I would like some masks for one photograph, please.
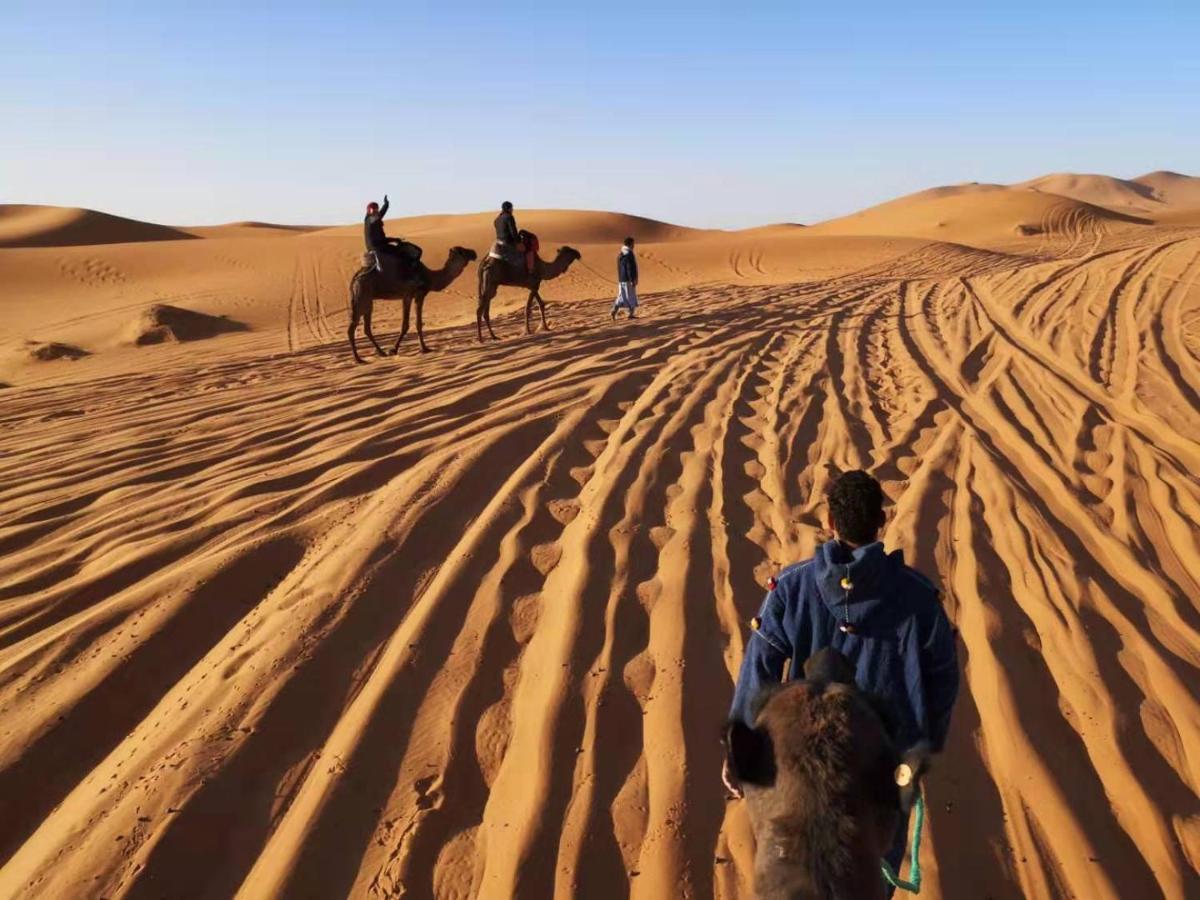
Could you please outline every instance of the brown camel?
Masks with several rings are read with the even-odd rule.
[[[577,260],[581,258],[580,252],[568,246],[559,248],[553,261],[547,262],[540,258],[536,259],[533,273],[526,272],[523,267],[489,256],[482,261],[479,267],[479,300],[477,310],[477,329],[479,342],[483,342],[482,327],[485,323],[492,339],[497,339],[490,323],[490,303],[500,286],[511,286],[527,288],[529,293],[525,309],[526,333],[531,333],[530,316],[535,299],[540,309],[543,329],[549,330],[545,312],[545,304],[539,292],[541,282],[559,277]]]
[[[457,246],[450,249],[447,263],[440,270],[432,270],[419,262],[414,277],[407,279],[394,279],[381,274],[372,266],[364,266],[353,277],[350,289],[351,317],[348,333],[350,344],[357,363],[366,362],[358,354],[355,336],[359,320],[363,320],[365,333],[381,357],[389,355],[377,342],[372,330],[373,303],[377,300],[404,300],[402,329],[390,355],[397,355],[400,343],[409,330],[410,310],[414,300],[416,304],[416,326],[421,352],[429,352],[423,334],[423,304],[428,293],[445,290],[477,256],[475,251]]]
[[[880,865],[914,799],[929,756],[923,744],[901,755],[894,746],[884,710],[854,685],[851,665],[837,650],[824,649],[805,664],[805,678],[763,692],[755,701],[753,728],[735,720],[726,727],[727,759],[730,773],[743,791],[756,841],[755,872],[756,895],[763,900],[881,900],[887,895]]]

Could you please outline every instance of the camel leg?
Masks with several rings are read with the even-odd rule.
[[[347,333],[351,348],[356,362],[362,364],[367,362],[359,355],[356,344],[356,332],[362,313],[357,292],[352,288],[350,301],[350,322]]]
[[[426,344],[423,333],[423,304],[425,297],[424,293],[416,299],[416,326],[421,352],[425,353],[429,352],[429,348]]]
[[[492,338],[497,339],[490,322],[490,303],[497,291],[498,285],[491,282],[490,275],[490,269],[481,269],[479,287],[477,313],[477,335],[479,342],[483,343],[482,327],[485,323]]]
[[[527,299],[525,310],[525,317],[526,333],[527,335],[531,333],[531,312],[534,300],[535,294],[532,290]]]
[[[364,322],[364,330],[369,339],[374,346],[379,356],[388,356],[387,352],[380,346],[373,333],[372,326],[372,317],[373,309],[370,308],[364,312],[363,320]]]
[[[538,304],[541,316],[543,329],[546,330],[550,330],[546,318],[546,306],[543,300],[540,296],[540,291],[536,291],[534,296]]]
[[[482,329],[483,312],[484,306],[487,301],[489,286],[487,282],[486,271],[483,267],[487,262],[481,263],[477,310],[476,316],[477,320],[477,336],[479,344],[483,342]]]
[[[490,300],[484,307],[484,321],[490,335],[493,340],[497,340],[499,339],[492,328],[490,320]]]
[[[397,355],[401,342],[407,333],[409,329],[411,298],[404,298],[402,325],[400,333],[395,343],[391,352],[393,356]]]
[[[363,364],[367,361],[359,355],[356,344],[356,333],[360,317],[358,310],[352,307],[351,320],[348,330],[348,337],[356,363]]]

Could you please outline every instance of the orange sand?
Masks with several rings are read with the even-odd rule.
[[[1196,180],[1159,172],[1128,183],[1096,176],[1053,176],[1013,187],[970,185],[928,191],[812,228],[782,225],[728,234],[603,213],[518,212],[548,253],[570,242],[586,262],[545,287],[553,331],[523,336],[518,291],[503,290],[492,316],[502,342],[479,347],[473,334],[474,267],[425,309],[431,352],[353,365],[345,341],[348,277],[358,261],[360,228],[294,229],[256,223],[173,229],[80,210],[0,207],[0,214],[0,597],[0,897],[750,897],[751,836],[741,807],[722,798],[718,736],[747,630],[767,577],[820,541],[826,465],[870,468],[895,502],[885,539],[942,582],[962,638],[964,681],[948,750],[929,779],[926,897],[1200,897],[1200,482],[1200,194]],[[491,214],[388,221],[439,266],[453,243],[486,249]],[[644,320],[612,324],[607,315],[617,240],[639,236]],[[395,333],[400,310],[380,302],[375,332]]]

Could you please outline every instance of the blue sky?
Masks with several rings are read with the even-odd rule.
[[[735,227],[781,221],[813,222],[932,185],[971,180],[1006,182],[1069,169],[1131,177],[1162,167],[1200,175],[1200,2],[821,3],[790,2],[696,3],[251,3],[32,3],[4,0],[0,11],[0,201],[78,205],[155,221],[191,225],[245,219],[300,223],[353,222],[367,199],[390,193],[395,215],[491,209],[505,198],[520,206],[615,209],[697,226]]]

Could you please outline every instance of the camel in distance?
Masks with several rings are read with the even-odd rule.
[[[359,364],[366,361],[357,353],[356,332],[361,318],[365,333],[380,356],[397,355],[401,341],[409,330],[411,307],[416,302],[416,328],[421,352],[429,352],[423,333],[423,306],[426,296],[431,292],[443,291],[459,277],[470,262],[477,258],[477,252],[456,245],[449,250],[447,262],[441,269],[431,270],[422,263],[417,263],[414,273],[406,279],[379,272],[373,265],[361,267],[353,276],[350,287],[350,319],[348,337],[355,359]],[[372,332],[372,317],[375,300],[402,300],[404,304],[401,332],[389,355],[380,345]]]
[[[488,255],[479,266],[477,321],[478,341],[483,342],[482,328],[485,323],[492,340],[498,339],[492,328],[490,320],[490,304],[500,286],[510,286],[526,288],[529,292],[525,307],[526,333],[531,333],[531,313],[534,302],[538,304],[544,329],[549,330],[545,310],[545,303],[539,294],[541,283],[558,277],[565,273],[573,263],[583,257],[579,251],[569,246],[560,247],[554,259],[548,262],[537,257],[531,274],[522,266]]]

